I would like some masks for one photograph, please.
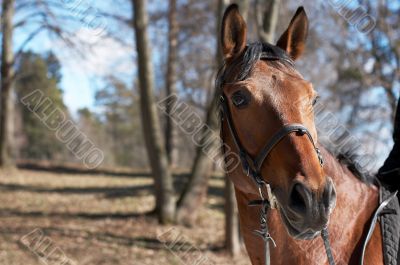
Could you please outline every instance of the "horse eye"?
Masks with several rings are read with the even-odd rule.
[[[231,98],[232,102],[235,106],[239,108],[248,105],[249,100],[248,99],[242,92],[238,91],[239,92],[234,93],[232,97]]]
[[[320,97],[318,96],[317,96],[313,99],[312,104],[312,106],[316,106],[315,105],[318,101]]]

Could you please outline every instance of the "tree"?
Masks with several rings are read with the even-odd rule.
[[[16,65],[16,74],[15,89],[17,97],[17,105],[22,117],[23,139],[22,143],[19,147],[22,158],[29,159],[33,159],[60,160],[68,157],[67,150],[63,144],[56,138],[55,133],[45,126],[43,121],[39,117],[43,115],[42,111],[50,112],[56,109],[58,109],[68,116],[68,112],[62,97],[62,90],[58,87],[61,80],[61,69],[58,61],[54,54],[50,53],[44,56],[30,52],[26,52],[21,54]],[[39,107],[32,111],[22,101],[23,98],[35,92],[39,90],[42,95],[45,95],[46,99],[51,101],[51,110],[43,109],[47,107]]]
[[[343,2],[332,5],[330,16],[325,15],[321,20],[328,23],[316,22],[310,34],[325,40],[314,46],[324,62],[319,61],[318,65],[324,65],[323,69],[316,66],[317,60],[309,60],[315,67],[316,76],[313,80],[315,87],[322,87],[314,82],[319,78],[331,81],[325,83],[324,98],[329,98],[324,104],[324,109],[320,118],[329,111],[334,113],[347,130],[338,130],[328,137],[320,138],[326,144],[335,146],[337,152],[346,153],[354,159],[358,156],[364,157],[367,152],[371,158],[370,163],[355,161],[366,165],[358,165],[360,170],[374,172],[387,154],[391,140],[388,133],[382,133],[392,129],[392,123],[386,122],[394,117],[400,80],[399,66],[400,60],[399,35],[395,33],[399,31],[399,7],[388,1],[378,1],[355,1],[354,5],[349,3]],[[352,145],[344,144],[350,136],[357,140]],[[310,45],[317,43],[314,38]],[[338,27],[332,28],[333,23]],[[321,120],[321,126],[325,120]],[[311,65],[308,69],[313,69]]]
[[[213,97],[207,109],[206,118],[205,122],[207,126],[203,131],[201,140],[199,146],[196,150],[196,154],[190,177],[188,182],[178,201],[178,207],[177,218],[178,222],[189,226],[193,225],[197,217],[198,209],[201,208],[205,200],[208,186],[208,180],[210,176],[213,162],[207,155],[203,147],[205,143],[209,140],[210,134],[209,135],[210,130],[214,132],[214,134],[218,134],[219,123],[217,115],[218,99],[219,92],[213,89]],[[216,13],[216,36],[219,36],[219,25],[222,18],[222,14],[225,8],[229,4],[229,0],[222,0],[218,2],[218,7]],[[214,66],[215,74],[222,63],[222,57],[218,41],[217,43]],[[214,150],[218,148],[219,142],[214,140],[208,147],[209,150]]]
[[[1,62],[1,71],[0,114],[0,167],[13,167],[15,162],[13,156],[13,145],[14,143],[12,133],[12,105],[12,93],[14,74],[13,66],[14,62],[13,41],[13,20],[15,8],[15,0],[3,0],[1,21],[2,23],[2,39]]]
[[[140,101],[143,130],[146,146],[154,180],[156,201],[156,210],[160,222],[165,223],[172,222],[175,217],[175,207],[173,181],[171,173],[168,164],[168,160],[164,146],[162,142],[162,135],[153,93],[154,89],[154,75],[152,65],[152,60],[150,54],[150,46],[147,35],[148,17],[146,9],[147,0],[132,0],[136,46],[137,52],[139,79]]]
[[[279,8],[281,0],[277,0],[263,1],[262,4],[260,0],[256,0],[256,8],[257,30],[260,41],[269,43],[273,43],[279,15]]]
[[[82,126],[89,127],[85,131],[99,143],[105,149],[110,151],[105,153],[106,162],[111,165],[116,166],[145,167],[147,164],[146,158],[142,156],[144,151],[143,139],[143,135],[140,128],[140,116],[138,108],[139,96],[132,92],[132,88],[122,81],[115,77],[110,76],[105,79],[106,85],[101,89],[96,92],[95,99],[95,103],[100,111],[95,115],[86,111],[82,113],[81,118],[88,123],[82,124]],[[94,128],[90,130],[90,123]]]
[[[165,80],[166,80],[166,91],[167,95],[175,94],[177,91],[176,87],[177,79],[177,64],[178,42],[178,35],[179,27],[177,19],[177,0],[169,0],[168,22],[169,26],[168,39],[168,51],[167,68]],[[176,138],[176,132],[174,124],[171,116],[172,106],[171,104],[167,104],[166,110],[165,147],[170,165],[174,165],[176,161],[177,157],[177,152],[175,144]]]
[[[49,0],[39,1],[27,1],[3,0],[2,5],[1,23],[2,31],[1,68],[0,117],[0,167],[14,167],[15,163],[14,154],[16,153],[15,146],[15,141],[13,134],[12,122],[14,113],[12,100],[14,79],[15,75],[13,74],[15,66],[14,64],[23,53],[27,45],[42,32],[44,31],[62,41],[70,48],[76,48],[78,44],[82,47],[85,47],[83,42],[76,40],[75,35],[74,27],[68,27],[71,22],[82,21],[82,17],[71,15],[71,10],[66,8],[64,3]],[[16,29],[26,27],[27,36],[22,42],[21,46],[14,49],[13,44],[13,31]],[[77,7],[74,12],[88,16],[92,15],[93,9],[80,10],[81,7]],[[13,24],[13,17],[19,18]]]

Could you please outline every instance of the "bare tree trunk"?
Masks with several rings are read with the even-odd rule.
[[[176,93],[177,71],[177,57],[178,33],[179,27],[177,19],[177,0],[169,0],[169,11],[168,18],[169,22],[168,49],[168,58],[166,76],[166,91],[167,95],[170,95]],[[172,106],[171,104],[166,104],[166,117],[165,140],[165,147],[170,165],[172,169],[177,160],[177,150],[175,145],[176,139],[176,130],[171,116]]]
[[[161,223],[173,222],[175,217],[175,207],[172,176],[169,169],[167,156],[162,141],[162,135],[153,93],[154,89],[154,75],[152,66],[152,62],[150,54],[150,46],[147,34],[148,17],[146,7],[146,0],[132,0],[137,53],[138,59],[139,82],[140,90],[140,100],[142,120],[145,141],[155,185],[156,205],[156,211]]]
[[[210,176],[212,167],[214,161],[211,160],[203,149],[203,147],[208,140],[210,136],[209,132],[212,131],[218,136],[218,126],[219,126],[217,114],[217,99],[218,91],[214,91],[213,99],[207,110],[206,123],[209,127],[204,129],[202,138],[199,146],[196,151],[196,157],[191,171],[191,175],[189,181],[184,190],[178,202],[177,218],[178,222],[189,226],[193,225],[198,215],[198,209],[202,207],[206,197],[208,186],[208,180]],[[229,4],[229,0],[219,0],[218,8],[216,12],[216,28],[217,30],[216,35],[218,39],[220,26],[224,9]],[[222,63],[222,54],[219,42],[217,42],[216,64],[215,73]],[[212,141],[212,143],[207,145],[207,150],[214,150],[218,149],[219,141]]]
[[[227,249],[231,256],[237,256],[240,251],[240,240],[238,210],[233,183],[231,181],[227,176],[225,179],[225,244]]]
[[[14,0],[3,0],[2,9],[2,31],[3,35],[2,42],[1,71],[1,95],[0,116],[0,166],[5,167],[14,167],[15,163],[12,150],[13,146],[12,118],[13,113],[12,100],[12,93],[14,73],[13,69],[14,59],[13,48],[12,44],[13,38],[13,28],[14,4],[15,4]]]
[[[385,88],[385,92],[391,109],[391,120],[394,121],[396,116],[397,96],[396,98],[396,96],[394,91],[393,91],[392,87],[383,87]],[[395,86],[393,83],[393,87]]]
[[[239,6],[240,12],[245,21],[248,21],[249,10],[250,6],[250,1],[248,0],[240,0],[236,2]],[[221,24],[221,21],[220,22]]]
[[[263,1],[263,4],[260,3],[261,0],[256,0],[256,7],[257,29],[260,41],[269,43],[273,43],[275,36],[276,29],[279,15],[279,8],[281,0],[277,0]]]
[[[212,136],[205,131],[199,148],[197,148],[195,160],[192,169],[192,174],[181,196],[178,201],[177,221],[182,224],[189,226],[192,226],[195,222],[198,216],[198,209],[202,207],[206,198],[208,187],[208,181],[213,163],[213,161],[204,153],[208,151],[202,149],[202,147]],[[209,110],[207,114],[206,123],[209,127],[208,128],[215,132],[218,127],[218,121],[216,115],[216,108],[217,104],[212,103],[211,106],[212,110]],[[212,141],[207,147],[208,150],[214,150],[218,149],[219,141]]]

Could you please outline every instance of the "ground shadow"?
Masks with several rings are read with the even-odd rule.
[[[104,197],[108,198],[112,198],[130,196],[137,196],[146,194],[150,194],[152,191],[152,185],[139,185],[119,187],[81,187],[83,188],[76,187],[54,188],[38,186],[23,185],[17,184],[0,184],[0,190],[7,191],[22,191],[38,193],[57,193],[66,195],[71,194],[77,194],[81,195],[86,194],[103,194]]]
[[[103,243],[120,245],[129,247],[134,246],[147,249],[158,250],[169,250],[179,252],[185,252],[208,251],[218,251],[223,249],[222,246],[210,245],[201,248],[193,247],[191,243],[183,240],[184,238],[179,234],[173,234],[168,240],[162,233],[158,236],[150,237],[141,236],[133,237],[106,232],[93,232],[88,230],[67,228],[49,227],[39,227],[35,226],[35,227],[12,228],[6,227],[0,227],[0,234],[7,235],[19,235],[22,237],[38,229],[45,236],[52,238],[58,238],[63,237],[72,239],[76,238],[80,241],[83,239],[89,241],[97,240]]]
[[[66,187],[58,188],[38,186],[31,185],[11,184],[0,184],[0,191],[21,191],[39,193],[56,193],[66,195],[76,194],[80,195],[91,194],[99,194],[105,198],[112,199],[134,196],[138,196],[150,194],[153,192],[153,185],[136,185],[117,187]],[[223,187],[209,186],[208,191],[208,196],[224,197],[224,191]],[[182,178],[176,177],[174,183],[175,189],[178,194],[182,191],[185,182]]]
[[[18,162],[17,167],[20,169],[49,172],[63,174],[68,174],[91,175],[101,175],[105,176],[128,177],[151,177],[151,173],[147,171],[134,172],[130,171],[120,171],[108,169],[89,169],[82,167],[76,166],[54,165],[43,164],[32,162]]]
[[[54,217],[66,219],[74,219],[76,218],[92,220],[111,219],[117,220],[118,219],[128,219],[141,217],[148,216],[153,216],[154,214],[153,212],[139,213],[98,213],[76,212],[54,212],[32,211],[21,211],[13,209],[5,208],[0,208],[0,217],[18,217],[31,218]]]

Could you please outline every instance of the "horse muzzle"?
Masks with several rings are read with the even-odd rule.
[[[326,184],[322,192],[314,192],[302,182],[295,182],[292,186],[289,197],[284,204],[280,204],[280,213],[284,223],[290,235],[297,239],[311,239],[316,237],[328,224],[330,214],[334,208],[336,203],[336,193],[332,178],[327,178]]]

